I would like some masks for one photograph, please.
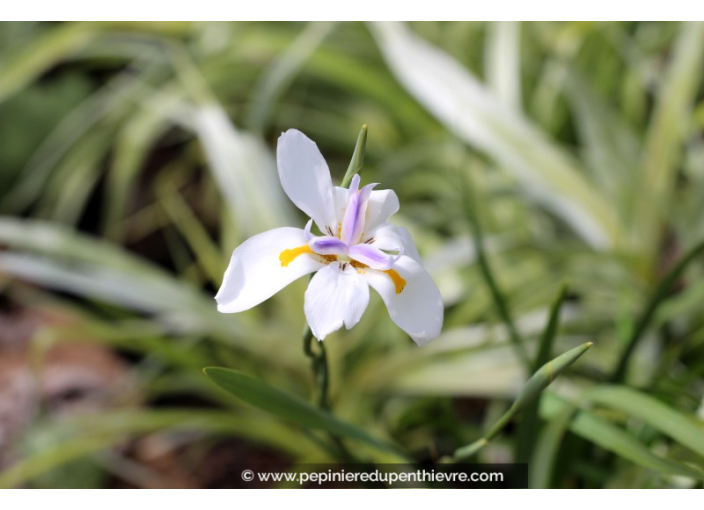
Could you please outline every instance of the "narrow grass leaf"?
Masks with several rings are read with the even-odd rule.
[[[636,234],[647,243],[643,248],[650,254],[656,249],[661,225],[667,218],[672,193],[674,189],[678,168],[678,152],[683,145],[688,135],[689,113],[697,96],[702,78],[704,65],[704,22],[683,22],[675,44],[672,58],[665,75],[661,93],[658,94],[652,119],[649,126],[643,160],[644,165],[642,177],[636,180],[635,184],[640,191],[640,199],[634,202],[635,209],[633,216],[638,221]]]
[[[272,387],[261,381],[234,370],[215,367],[209,367],[204,369],[205,374],[213,380],[217,385],[246,402],[286,420],[306,428],[323,430],[337,436],[342,436],[360,440],[374,447],[400,456],[405,459],[405,454],[389,444],[384,443],[370,436],[363,430],[345,422],[339,420],[330,414],[315,407],[296,396],[281,391]]]
[[[555,145],[522,115],[503,104],[466,69],[448,55],[424,41],[399,23],[381,22],[370,25],[388,65],[408,91],[450,130],[463,140],[488,154],[520,180],[528,194],[534,196],[573,227],[593,247],[604,248],[617,245],[621,228],[613,209],[593,185],[584,178],[584,173],[573,159]]]
[[[629,360],[631,356],[649,325],[661,303],[667,298],[673,285],[677,281],[688,266],[692,262],[704,252],[704,240],[694,246],[665,276],[656,287],[645,308],[641,314],[615,369],[611,377],[611,382],[619,383],[625,379]]]
[[[570,430],[577,435],[642,467],[661,473],[679,475],[699,479],[704,479],[704,473],[681,463],[655,455],[648,447],[626,432],[593,413],[582,409],[576,412],[570,424]],[[574,406],[556,395],[546,394],[541,406],[541,416],[547,420],[553,419],[558,415],[569,411]]]
[[[517,462],[527,462],[532,458],[540,423],[539,416],[539,410],[540,396],[530,403],[523,413],[521,421],[518,427],[516,453]],[[560,312],[568,291],[568,286],[564,284],[551,307],[548,322],[541,336],[538,352],[533,363],[533,371],[537,371],[542,366],[548,363],[559,324]]]
[[[520,49],[520,21],[498,21],[489,23],[487,38],[485,63],[487,79],[497,97],[506,105],[516,110],[520,110],[521,102]]]
[[[58,424],[54,423],[37,431],[29,430],[28,433],[47,434],[54,438],[54,444],[14,464],[0,473],[0,488],[14,488],[26,483],[45,472],[78,458],[106,449],[123,441],[126,434],[140,434],[164,431],[197,431],[200,435],[204,432],[220,435],[224,434],[250,438],[258,442],[269,444],[298,456],[305,455],[315,448],[315,444],[303,435],[272,421],[263,421],[260,416],[235,415],[230,411],[217,411],[202,409],[188,409],[174,410],[165,409],[153,411],[116,411],[84,417],[71,417]]]
[[[553,487],[552,482],[555,471],[556,463],[565,434],[569,429],[572,418],[577,409],[576,407],[571,409],[566,409],[549,421],[540,434],[535,445],[533,456],[530,463],[529,476],[529,488],[536,489]]]
[[[215,180],[243,240],[252,235],[277,227],[289,224],[293,216],[288,200],[284,195],[278,180],[275,162],[270,152],[260,140],[236,129],[222,108],[215,103],[195,108],[193,126],[202,144]]]
[[[659,400],[640,391],[623,386],[601,385],[586,392],[584,396],[588,401],[611,408],[637,418],[674,439],[680,444],[704,457],[704,424],[698,423],[692,418],[676,410]]]
[[[254,96],[248,114],[247,126],[255,133],[262,133],[269,117],[271,108],[276,104],[281,94],[294,79],[312,53],[316,50],[335,26],[335,22],[323,21],[309,23],[301,34],[289,48],[279,57],[270,66],[254,88]]]
[[[505,296],[498,284],[485,253],[483,231],[469,184],[469,177],[462,175],[461,179],[462,201],[466,216],[471,226],[476,255],[481,272],[488,287],[495,306],[508,331],[510,339],[517,356],[525,365],[526,369],[530,368],[530,362],[522,340],[515,325]]]
[[[457,449],[454,454],[455,460],[462,460],[471,457],[484,447],[520,412],[532,403],[551,383],[589,349],[593,344],[588,342],[566,352],[541,367],[526,383],[509,409],[490,429],[483,437],[469,445]]]

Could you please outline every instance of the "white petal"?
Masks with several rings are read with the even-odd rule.
[[[344,325],[349,329],[358,323],[369,302],[369,287],[365,280],[351,265],[346,264],[344,271],[338,263],[332,263],[318,271],[312,279],[305,294],[305,312],[308,323],[314,336],[322,341],[327,335],[339,329]]]
[[[393,190],[378,190],[371,193],[368,204],[365,227],[365,232],[369,232],[388,220],[390,216],[399,211],[399,200],[396,194]]]
[[[365,237],[374,239],[372,246],[385,251],[398,251],[410,257],[420,264],[421,260],[416,247],[407,229],[403,227],[398,227],[391,224],[387,223],[381,225],[376,229],[369,233]]]
[[[302,229],[284,227],[261,233],[249,239],[234,250],[220,289],[215,297],[220,312],[229,313],[240,312],[251,308],[264,301],[283,288],[303,275],[316,271],[324,265],[306,252],[294,257],[292,252],[289,263],[284,266],[280,257],[283,251],[303,247],[308,248],[308,242]]]
[[[393,269],[405,282],[403,289],[398,294],[396,284],[387,273],[368,269],[363,275],[369,284],[380,294],[388,309],[392,320],[411,337],[417,344],[422,345],[426,343],[439,335],[442,327],[444,309],[442,299],[437,287],[423,266],[408,256],[402,256],[396,263]]]
[[[282,134],[278,141],[277,150],[277,161],[279,176],[284,190],[293,203],[301,210],[315,221],[321,231],[325,233],[326,227],[336,228],[337,224],[332,182],[329,169],[323,157],[315,143],[298,130],[292,129]]]
[[[404,254],[410,257],[414,260],[419,264],[422,264],[421,259],[416,246],[408,230],[404,227],[396,227],[396,231],[400,236],[402,240],[404,248]]]
[[[336,186],[334,189],[334,200],[336,215],[336,219],[337,223],[341,225],[347,208],[349,196],[349,189]]]

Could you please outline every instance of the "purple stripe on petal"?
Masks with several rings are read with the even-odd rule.
[[[353,179],[350,190],[347,208],[343,219],[340,238],[348,245],[356,244],[363,232],[368,200],[372,190],[377,185],[376,183],[367,185],[360,190],[358,190],[359,179]]]
[[[374,269],[381,270],[386,270],[390,269],[398,258],[397,256],[388,255],[379,249],[367,244],[358,244],[351,247],[350,248],[348,253],[351,258]]]
[[[321,237],[316,237],[309,241],[310,248],[316,253],[322,255],[345,255],[347,252],[347,245],[338,238],[330,236],[319,236]]]
[[[374,187],[377,186],[377,183],[373,183],[365,186],[359,191],[358,196],[359,201],[358,202],[356,214],[357,218],[352,236],[352,240],[349,244],[354,244],[359,242],[364,230],[366,219],[366,214],[369,198]]]
[[[340,237],[342,241],[349,245],[353,239],[353,235],[355,230],[356,224],[359,220],[358,216],[358,212],[360,200],[359,193],[354,193],[349,196],[347,208],[344,215],[341,227]]]
[[[359,193],[359,186],[361,179],[359,174],[355,174],[352,179],[347,195],[347,206],[343,218],[340,233],[340,238],[348,245],[350,245],[352,240],[356,221],[357,221],[357,212],[360,200]]]

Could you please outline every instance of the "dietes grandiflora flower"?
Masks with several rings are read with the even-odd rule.
[[[358,323],[369,303],[369,286],[379,293],[395,323],[421,345],[438,336],[443,323],[443,303],[437,287],[423,266],[415,246],[407,230],[393,225],[387,220],[399,210],[398,196],[391,190],[374,190],[376,184],[367,184],[360,189],[360,176],[355,174],[349,189],[333,186],[329,169],[316,144],[299,131],[292,129],[282,134],[278,141],[277,158],[279,176],[284,190],[293,203],[310,218],[305,228],[281,227],[253,236],[234,250],[221,287],[215,298],[220,312],[229,313],[245,311],[257,305],[300,277],[315,272],[305,294],[305,315],[313,335],[319,340],[344,326],[349,329]],[[321,235],[311,233],[314,223]]]

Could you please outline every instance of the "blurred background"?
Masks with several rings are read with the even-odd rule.
[[[476,439],[507,409],[526,377],[477,260],[477,235],[466,215],[468,200],[484,231],[484,252],[527,352],[535,352],[551,305],[565,280],[570,284],[554,346],[554,356],[588,340],[596,345],[541,397],[539,428],[516,450],[520,419],[473,460],[480,462],[529,461],[532,487],[701,487],[704,462],[704,259],[696,245],[704,239],[704,25],[692,23],[309,23],[36,23],[0,22],[0,487],[239,487],[230,467],[238,463],[336,462],[315,433],[239,401],[214,385],[200,370],[208,365],[234,368],[307,400],[314,395],[313,377],[302,347],[304,278],[252,310],[234,315],[217,314],[214,298],[233,248],[252,235],[278,226],[303,226],[306,219],[284,196],[276,175],[275,146],[280,132],[295,127],[317,142],[338,183],[347,168],[361,125],[370,126],[363,180],[397,191],[402,206],[395,223],[408,227],[446,302],[442,336],[420,349],[394,325],[376,293],[359,325],[326,338],[334,415],[403,450],[420,462],[431,462]],[[661,280],[689,253],[691,258],[641,324]],[[400,461],[391,454],[348,439],[359,458],[380,462]],[[622,361],[628,369],[619,378],[611,376]],[[632,356],[625,354],[634,335],[638,340]],[[471,182],[471,194],[462,191],[461,181]]]

